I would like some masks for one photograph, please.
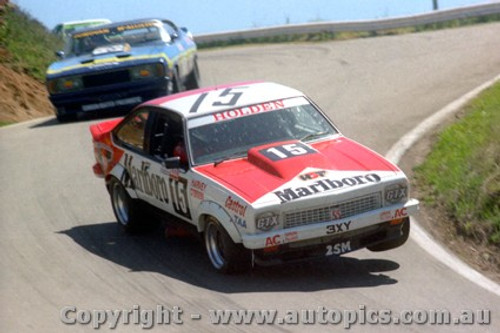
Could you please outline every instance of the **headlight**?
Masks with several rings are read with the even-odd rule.
[[[386,205],[394,204],[402,201],[407,199],[408,195],[408,187],[406,183],[399,183],[401,184],[396,184],[390,185],[386,187],[384,193],[385,193],[384,197]]]
[[[74,91],[83,89],[83,84],[81,76],[73,76],[71,77],[67,77],[55,79],[48,81],[48,89],[50,93],[56,93]]]
[[[268,212],[268,213],[261,214],[256,220],[256,229],[262,231],[267,231],[271,230],[277,226],[279,225],[279,216],[276,214]]]
[[[132,80],[138,80],[151,78],[156,77],[160,77],[164,76],[164,68],[163,64],[159,63],[155,64],[150,64],[138,66],[135,67],[130,69],[130,76]]]

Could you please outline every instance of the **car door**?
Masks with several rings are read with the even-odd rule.
[[[145,201],[149,202],[150,196],[154,195],[159,196],[156,190],[158,186],[154,186],[150,172],[151,162],[148,153],[149,130],[153,119],[151,110],[147,108],[140,108],[129,115],[119,127],[114,134],[114,138],[116,145],[124,149],[123,165],[125,169],[122,179],[123,184],[129,191],[135,191],[135,196]]]
[[[148,140],[146,144],[148,151],[148,158],[143,162],[147,164],[147,172],[150,179],[152,190],[144,199],[155,207],[181,218],[191,221],[192,216],[191,209],[191,203],[189,195],[189,188],[192,175],[187,162],[187,155],[181,158],[181,166],[173,168],[167,168],[164,163],[164,159],[182,155],[182,151],[184,144],[184,125],[182,117],[175,113],[157,109],[152,115],[153,120],[148,131]]]

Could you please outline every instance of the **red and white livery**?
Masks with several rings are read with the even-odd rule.
[[[247,82],[194,90],[153,100],[138,106],[125,118],[100,123],[90,126],[97,163],[93,167],[96,175],[104,178],[118,222],[129,232],[140,230],[159,218],[169,224],[191,226],[203,236],[209,259],[217,271],[230,272],[255,264],[263,265],[322,256],[336,256],[365,247],[373,251],[388,250],[402,245],[409,237],[409,215],[418,210],[418,200],[410,199],[408,179],[400,169],[373,151],[343,136],[321,110],[301,92],[279,84],[266,82]]]

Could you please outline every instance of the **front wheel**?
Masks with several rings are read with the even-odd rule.
[[[214,268],[221,273],[231,273],[243,270],[250,267],[250,251],[244,248],[239,244],[234,243],[227,232],[219,223],[216,219],[210,217],[207,222],[204,234],[204,240],[208,256]]]
[[[184,89],[177,70],[178,69],[174,68],[172,73],[171,86],[171,91],[168,92],[168,94],[173,94],[178,93],[184,90]]]
[[[194,60],[193,69],[189,75],[186,84],[186,88],[187,90],[198,89],[200,86],[200,75],[198,65],[196,60]]]

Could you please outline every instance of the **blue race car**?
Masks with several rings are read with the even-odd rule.
[[[179,28],[170,20],[144,19],[102,25],[73,33],[65,51],[56,52],[61,60],[50,65],[46,74],[46,81],[49,97],[56,110],[57,119],[61,122],[77,118],[77,113],[116,111],[127,112],[137,105],[147,100],[185,90],[199,88],[200,80],[197,62],[196,45],[190,32],[185,28]]]

